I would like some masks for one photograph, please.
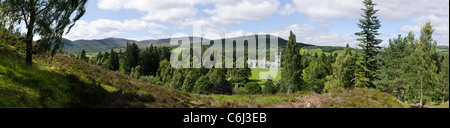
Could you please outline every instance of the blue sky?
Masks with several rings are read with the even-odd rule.
[[[357,46],[356,37],[354,33],[361,30],[356,26],[361,16],[362,0],[187,0],[183,1],[175,0],[90,0],[87,6],[87,12],[84,16],[75,26],[69,34],[63,37],[73,40],[86,39],[100,39],[114,37],[138,40],[169,38],[178,33],[192,34],[193,25],[202,26],[202,37],[213,39],[221,38],[226,35],[238,36],[262,33],[272,33],[287,39],[291,30],[297,35],[297,41],[312,44],[326,46],[344,46],[348,43],[352,46]],[[383,34],[378,37],[385,41],[382,45],[386,45],[390,38],[395,38],[399,34],[405,35],[410,31],[414,32],[418,38],[421,27],[429,20],[435,27],[434,39],[441,45],[449,46],[449,0],[373,0],[378,4],[376,8],[381,10],[377,14],[381,20],[383,26],[379,31]]]

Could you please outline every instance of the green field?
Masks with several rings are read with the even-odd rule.
[[[266,69],[252,69],[252,75],[249,79],[252,81],[259,82],[257,83],[262,83],[266,81],[267,80],[261,79],[260,78],[261,73],[260,75],[260,73],[265,72],[269,72],[267,73],[273,74],[273,76],[271,75],[269,76],[275,77],[271,80],[275,81],[279,81],[281,78],[281,69],[272,69],[274,70]],[[276,73],[276,77],[275,75]]]

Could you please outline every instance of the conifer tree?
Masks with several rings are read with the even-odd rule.
[[[302,68],[302,57],[299,52],[300,52],[300,47],[298,43],[297,42],[296,37],[291,30],[288,43],[287,43],[285,51],[282,53],[284,54],[283,59],[283,70],[281,76],[280,84],[281,84],[280,88],[280,92],[285,93],[290,93],[298,91],[301,89],[302,82],[301,78]]]
[[[381,26],[380,22],[375,14],[379,11],[373,8],[377,5],[371,1],[373,0],[364,0],[363,2],[365,6],[362,10],[364,11],[363,18],[359,22],[357,26],[363,30],[354,34],[361,37],[357,39],[360,43],[358,46],[362,48],[361,56],[364,57],[358,63],[361,67],[360,75],[358,83],[362,86],[371,88],[375,88],[373,81],[377,79],[377,75],[376,72],[378,67],[376,66],[377,61],[376,57],[378,53],[378,50],[382,47],[378,46],[382,41],[381,39],[378,39],[375,37],[381,34],[377,31]]]
[[[380,68],[380,80],[377,81],[377,88],[385,92],[391,93],[397,96],[397,98],[402,100],[405,92],[406,87],[405,86],[406,82],[405,79],[401,79],[402,71],[404,60],[405,57],[411,54],[412,50],[413,50],[407,39],[411,37],[406,37],[404,38],[399,35],[398,38],[389,40],[389,47],[385,48],[384,52],[380,55],[382,59],[381,58],[382,65]],[[410,36],[414,36],[411,34],[407,35]]]

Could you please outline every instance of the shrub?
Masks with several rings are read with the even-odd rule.
[[[275,94],[277,91],[276,86],[274,84],[272,80],[267,80],[265,83],[264,88],[262,90],[263,94]]]
[[[207,76],[203,76],[199,78],[196,82],[194,86],[193,93],[202,94],[209,94],[211,91],[213,87],[213,84],[212,84]]]
[[[236,88],[233,89],[233,94],[236,94],[243,95],[247,93],[245,89],[246,88],[240,87]]]
[[[233,88],[232,84],[223,77],[222,77],[219,82],[219,83],[215,85],[212,92],[215,94],[224,94],[231,95],[232,93]]]
[[[195,83],[198,78],[200,74],[199,74],[195,71],[190,71],[188,75],[186,77],[183,83],[182,87],[182,91],[188,92],[192,92],[193,89],[195,85]]]
[[[262,92],[261,86],[259,84],[252,82],[253,83],[249,83],[245,85],[245,89],[248,95],[249,94],[261,94]]]

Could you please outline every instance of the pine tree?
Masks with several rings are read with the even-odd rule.
[[[185,79],[183,83],[182,90],[183,91],[188,92],[192,92],[193,88],[195,85],[195,83],[197,80],[201,75],[199,73],[198,69],[192,69],[188,74]]]
[[[124,53],[124,59],[123,68],[125,72],[125,74],[129,74],[131,70],[131,68],[133,68],[139,65],[139,60],[140,54],[139,47],[134,43],[133,43],[130,45],[127,41],[126,51]]]
[[[120,70],[119,69],[120,66],[119,63],[118,53],[116,52],[112,49],[110,50],[109,63],[111,67],[109,68],[114,71]]]
[[[164,60],[160,62],[160,68],[158,70],[158,74],[159,78],[161,78],[160,82],[167,83],[171,81],[171,79],[173,72],[175,69],[173,68],[168,60]]]
[[[288,43],[287,43],[283,58],[283,69],[280,82],[281,84],[280,88],[280,92],[285,93],[290,93],[298,91],[301,89],[302,82],[301,78],[302,68],[302,61],[301,63],[302,58],[299,52],[300,52],[300,47],[298,43],[296,41],[296,37],[291,30]]]
[[[411,37],[408,37],[402,38],[400,34],[397,39],[389,40],[389,47],[385,48],[384,52],[380,55],[382,59],[381,58],[382,65],[380,69],[380,80],[377,81],[377,88],[385,92],[391,93],[397,96],[399,100],[400,99],[403,100],[403,96],[406,88],[405,85],[406,82],[405,79],[401,79],[402,70],[405,57],[411,54],[412,50],[413,50],[407,39]],[[411,34],[407,35],[410,36],[414,36]]]
[[[89,59],[86,57],[86,53],[84,49],[81,51],[80,60],[87,62],[86,61]]]
[[[442,103],[449,100],[449,68],[449,54],[446,54],[444,57],[443,62],[442,60],[441,65],[440,80],[442,81],[441,83],[441,87],[440,87],[442,98],[441,97]]]
[[[185,80],[184,72],[183,70],[185,69],[181,68],[178,68],[180,69],[176,69],[173,74],[173,78],[171,80],[170,87],[177,90],[181,90],[183,85],[183,83]]]
[[[371,88],[375,88],[373,81],[377,79],[377,73],[376,75],[377,68],[377,64],[376,66],[377,61],[376,57],[378,53],[378,51],[381,47],[377,46],[383,41],[375,37],[379,35],[378,30],[381,26],[380,22],[375,15],[378,11],[374,9],[375,4],[370,0],[364,0],[365,9],[361,9],[364,11],[363,18],[359,22],[357,26],[363,30],[354,34],[361,37],[357,39],[360,43],[358,46],[362,48],[361,56],[364,57],[358,63],[361,67],[361,75],[359,79],[358,83],[361,83],[362,86]]]

